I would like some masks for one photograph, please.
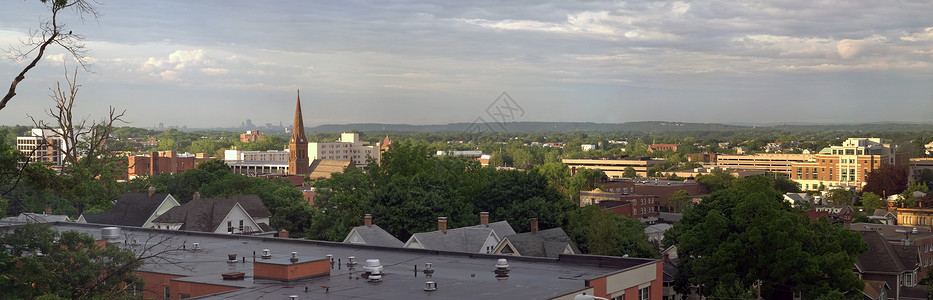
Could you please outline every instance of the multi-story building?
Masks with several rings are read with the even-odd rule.
[[[756,154],[746,155],[734,154],[718,154],[715,160],[717,166],[723,168],[751,170],[762,170],[768,173],[780,173],[790,175],[793,164],[801,162],[809,162],[813,157],[813,155],[805,154]]]
[[[630,207],[627,207],[623,210],[611,210],[615,213],[629,216],[640,220],[647,223],[652,223],[657,221],[658,215],[659,196],[653,195],[630,194],[626,192],[610,191],[604,191],[598,188],[591,191],[580,191],[580,206],[593,205],[597,205],[605,201],[613,201],[620,205],[604,206],[600,206],[608,209],[614,207],[624,204],[631,203]]]
[[[244,133],[240,134],[240,141],[243,142],[249,143],[250,142],[262,141],[264,137],[264,133],[260,131],[254,130],[249,130]]]
[[[577,169],[581,168],[602,170],[610,179],[616,179],[623,178],[624,171],[628,166],[634,169],[637,176],[647,176],[648,169],[655,165],[665,163],[660,159],[653,159],[646,157],[626,157],[619,159],[562,159],[562,163],[567,164],[571,171],[571,175],[575,174]]]
[[[147,155],[140,155],[128,156],[127,174],[129,179],[131,180],[139,176],[147,176],[156,175],[162,173],[168,173],[173,174],[183,172],[189,169],[195,168],[197,164],[203,161],[210,160],[210,157],[203,153],[194,154],[186,153],[179,154],[174,151],[161,151],[157,152],[153,152]]]
[[[31,130],[31,135],[24,137],[17,137],[17,149],[28,157],[29,161],[33,162],[37,161],[48,162],[55,168],[59,169],[63,166],[65,158],[65,154],[68,150],[70,146],[61,135],[61,130],[52,130],[36,128]]]
[[[269,150],[271,151],[243,151],[242,150],[225,150],[224,162],[229,166],[234,173],[239,174],[252,175],[275,174],[285,174],[289,166],[289,151]]]
[[[804,190],[817,190],[823,187],[828,189],[839,187],[860,190],[865,184],[868,173],[879,168],[884,165],[893,165],[906,168],[908,164],[908,157],[906,152],[897,152],[897,146],[889,144],[883,144],[880,138],[848,138],[842,145],[825,148],[805,162],[796,162],[791,165],[790,178],[800,183]]]
[[[354,165],[359,168],[365,168],[367,165],[367,159],[371,157],[378,162],[380,158],[380,150],[378,146],[371,145],[367,142],[359,140],[359,133],[342,133],[340,141],[330,142],[314,142],[308,143],[308,156],[311,161],[318,159],[325,160],[349,160]]]
[[[675,152],[679,149],[679,144],[651,144],[653,145],[649,145],[648,151],[651,152],[662,152],[671,151]]]
[[[933,171],[933,158],[910,158],[909,161],[910,174],[913,180],[918,180],[920,176],[925,170],[929,170]]]

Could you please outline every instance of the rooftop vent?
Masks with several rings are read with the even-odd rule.
[[[380,282],[382,278],[383,267],[381,264],[379,259],[366,259],[366,265],[362,268],[366,271],[367,279],[371,282]]]
[[[228,256],[228,263],[236,263],[237,261],[237,254],[233,253],[229,253]]]
[[[291,261],[293,263],[297,262],[299,260],[297,252],[291,252],[290,262]]]
[[[357,263],[356,260],[355,256],[349,256],[348,258],[348,262],[346,263],[348,268],[351,268],[355,267]]]
[[[119,238],[120,234],[120,228],[118,227],[105,227],[101,229],[101,237],[106,240],[110,241]]]
[[[263,249],[262,252],[261,258],[264,259],[271,259],[271,253],[269,249]]]
[[[201,249],[200,244],[197,242],[191,244],[193,245],[192,251],[200,251]]]
[[[433,268],[433,264],[431,263],[425,263],[425,267],[423,271],[426,277],[431,277],[435,271]]]
[[[223,280],[242,280],[246,277],[244,272],[230,272],[228,273],[223,273],[222,276]]]
[[[495,267],[496,267],[495,272],[496,276],[495,274],[496,279],[500,280],[504,280],[508,279],[509,275],[508,274],[510,270],[509,264],[508,263],[506,259],[502,258],[499,258]]]
[[[437,290],[436,283],[433,281],[427,281],[426,283],[426,287],[423,289],[426,291],[435,291]]]
[[[139,238],[133,238],[131,244],[131,245],[136,246],[140,245],[140,241]]]

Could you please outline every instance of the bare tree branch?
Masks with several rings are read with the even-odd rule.
[[[70,8],[74,9],[83,21],[85,15],[91,15],[96,19],[100,17],[100,12],[96,9],[97,2],[93,0],[41,0],[41,2],[49,4],[52,13],[51,20],[41,23],[39,31],[31,31],[28,39],[22,41],[25,47],[30,49],[24,52],[19,48],[11,48],[9,52],[15,60],[22,61],[34,54],[35,55],[30,61],[14,78],[8,91],[0,101],[0,110],[6,107],[7,103],[16,95],[16,86],[25,79],[25,75],[38,64],[44,56],[48,46],[57,45],[66,50],[85,70],[90,71],[90,66],[87,62],[87,51],[84,45],[84,36],[79,34],[73,34],[71,30],[67,30],[65,25],[59,22],[58,17],[61,10]]]

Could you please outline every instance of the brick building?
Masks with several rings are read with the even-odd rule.
[[[880,138],[849,138],[840,146],[833,146],[822,150],[811,159],[805,162],[796,162],[791,165],[790,178],[798,182],[804,190],[817,190],[823,187],[829,189],[840,187],[860,190],[866,184],[865,180],[868,173],[879,168],[884,165],[892,165],[907,168],[909,160],[906,152],[898,152],[895,145],[883,144]]]
[[[599,204],[605,201],[614,201],[612,207],[623,205],[627,205],[627,208],[609,209],[615,213],[629,216],[640,220],[643,222],[652,223],[657,221],[659,211],[658,207],[659,203],[659,197],[655,195],[646,195],[615,191],[609,192],[597,188],[591,191],[580,191],[580,206],[593,205],[599,205],[604,208],[610,208]],[[625,204],[626,202],[631,204]]]
[[[147,155],[127,156],[128,162],[127,177],[131,180],[139,176],[149,176],[164,173],[168,173],[173,174],[182,172],[196,167],[198,163],[212,159],[203,153],[193,154],[187,153],[179,154],[174,151],[160,151],[154,152]]]
[[[240,141],[243,142],[249,143],[250,142],[262,141],[264,137],[264,133],[260,131],[254,130],[249,130],[244,133],[240,134]]]
[[[649,145],[648,152],[665,152],[670,151],[675,152],[678,150],[679,144],[651,144],[653,145]]]

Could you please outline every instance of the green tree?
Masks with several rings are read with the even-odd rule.
[[[853,199],[854,197],[852,191],[845,189],[840,188],[836,188],[828,191],[824,197],[824,201],[831,204],[842,205],[849,205],[853,204]]]
[[[629,166],[623,169],[623,171],[622,176],[626,178],[633,178],[637,176],[636,170],[633,167]]]
[[[665,243],[679,243],[680,267],[675,277],[675,290],[687,292],[688,283],[702,285],[707,296],[721,289],[741,290],[761,281],[761,293],[764,298],[776,298],[794,291],[802,292],[806,298],[839,295],[863,288],[863,283],[851,270],[859,254],[868,249],[859,234],[843,227],[823,220],[811,223],[806,217],[795,212],[783,201],[779,192],[773,189],[769,179],[759,175],[737,180],[734,187],[714,192],[685,214],[682,220],[665,234]]]
[[[774,178],[773,188],[783,193],[800,193],[801,191],[800,184],[790,179],[783,175],[779,175]]]
[[[871,192],[863,192],[860,198],[861,203],[863,207],[867,210],[872,210],[886,207],[884,200],[878,195]]]
[[[150,255],[138,256],[131,250],[123,249],[113,243],[102,246],[95,245],[95,238],[88,234],[71,231],[58,232],[43,224],[30,224],[18,227],[11,232],[0,232],[0,243],[6,251],[0,251],[0,290],[3,290],[3,298],[16,299],[30,299],[39,297],[68,299],[131,299],[130,286],[140,286],[144,283],[134,273]]]
[[[575,203],[579,203],[580,191],[592,190],[600,186],[598,185],[605,176],[604,172],[600,170],[594,169],[579,168],[574,175],[570,177],[566,189],[567,193]]]
[[[673,211],[681,213],[692,204],[690,200],[694,197],[690,195],[684,190],[678,190],[670,197],[669,201],[672,207]]]
[[[576,209],[568,214],[567,232],[583,252],[589,254],[619,256],[628,255],[633,257],[656,258],[660,255],[653,243],[649,241],[644,231],[645,225],[633,218],[617,215],[593,205],[589,205]]]
[[[720,169],[715,169],[707,174],[702,174],[697,176],[696,180],[700,183],[707,187],[708,191],[712,193],[718,190],[725,189],[732,187],[736,177],[724,170]]]

